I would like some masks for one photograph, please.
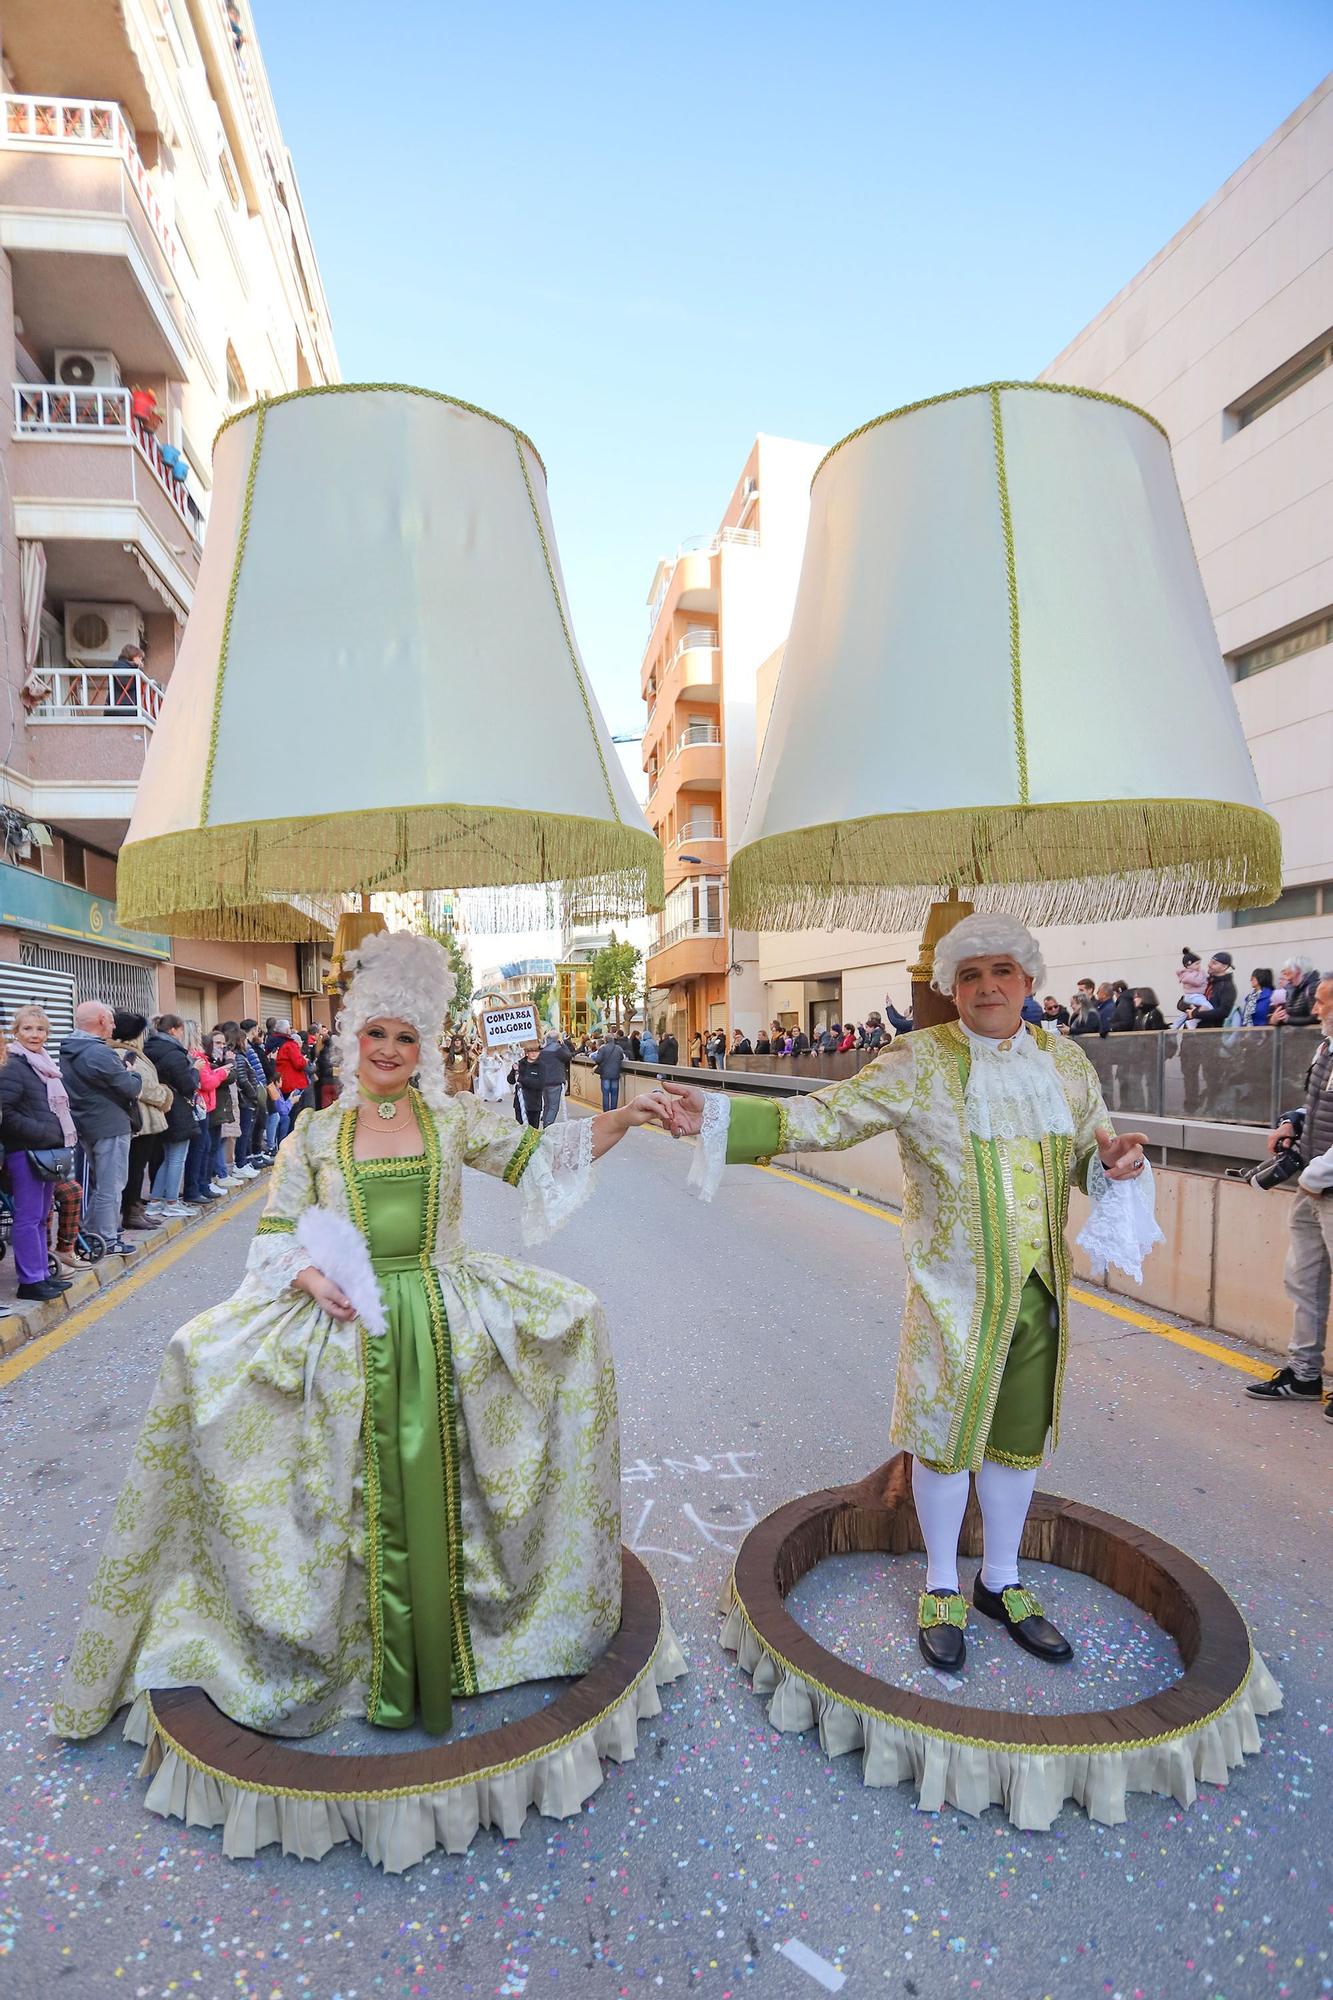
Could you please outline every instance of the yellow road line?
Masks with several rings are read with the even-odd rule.
[[[1201,1355],[1255,1378],[1265,1378],[1272,1374],[1273,1366],[1226,1348],[1214,1341],[1103,1297],[1072,1286],[1069,1297],[1076,1302],[1184,1349]],[[811,1177],[768,1165],[760,1170],[896,1226],[901,1226],[901,1217],[883,1207],[826,1186]]]
[[[17,1379],[48,1356],[53,1354],[112,1309],[176,1263],[180,1258],[256,1202],[268,1189],[260,1184],[226,1205],[226,1209],[183,1232],[173,1245],[69,1315],[54,1331],[37,1336],[0,1365],[0,1388]]]

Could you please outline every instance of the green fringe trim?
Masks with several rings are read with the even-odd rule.
[[[120,851],[117,874],[118,920],[132,928],[162,929],[176,936],[246,941],[327,940],[326,926],[280,898],[379,890],[453,889],[490,891],[475,913],[480,928],[531,928],[537,901],[554,911],[561,897],[576,891],[590,921],[630,917],[663,907],[662,847],[647,831],[598,818],[466,805],[431,804],[196,828],[130,843]]]
[[[919,930],[930,903],[961,889],[979,910],[1009,910],[1040,926],[1268,905],[1281,891],[1281,846],[1278,825],[1268,813],[1248,805],[1197,799],[1153,799],[987,807],[885,814],[767,836],[738,849],[730,865],[730,921],[740,930],[847,928],[884,932]]]

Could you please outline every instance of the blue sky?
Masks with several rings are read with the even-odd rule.
[[[1193,0],[1075,9],[1046,6],[751,5],[455,7],[414,0],[254,0],[257,29],[313,231],[345,378],[420,382],[492,408],[530,433],[547,463],[556,529],[581,648],[612,730],[636,729],[645,600],[657,556],[715,525],[756,431],[828,443],[886,407],[982,379],[1036,374],[1318,83],[1330,61],[1327,4],[1198,4]]]

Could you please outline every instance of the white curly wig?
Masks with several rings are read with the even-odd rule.
[[[1001,913],[972,914],[957,924],[935,947],[932,986],[942,994],[952,996],[960,964],[969,958],[1008,955],[1036,982],[1044,981],[1046,970],[1038,942],[1031,932],[1017,920]]]
[[[419,1084],[423,1098],[432,1109],[443,1110],[449,1099],[439,1039],[456,984],[447,954],[436,940],[407,932],[384,932],[369,936],[349,959],[354,975],[337,1020],[335,1050],[342,1081],[339,1103],[348,1108],[358,1103],[357,1075],[359,1059],[358,1034],[374,1019],[401,1019],[413,1025],[420,1038]]]

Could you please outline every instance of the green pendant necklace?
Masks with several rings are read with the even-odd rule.
[[[396,1117],[396,1107],[408,1095],[408,1086],[392,1097],[377,1097],[368,1091],[364,1093],[370,1102],[374,1104],[378,1117],[386,1122],[393,1122]]]

